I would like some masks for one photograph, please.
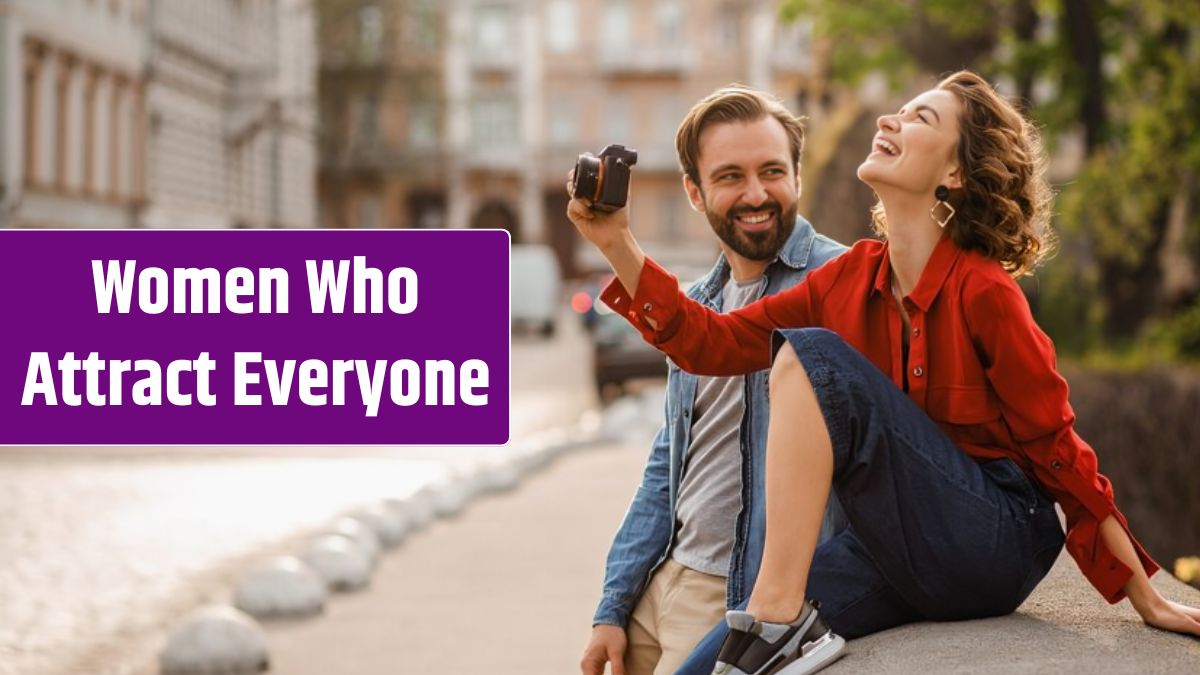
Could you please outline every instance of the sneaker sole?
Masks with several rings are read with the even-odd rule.
[[[840,636],[831,632],[813,642],[801,658],[788,664],[781,669],[773,672],[769,675],[807,675],[818,671],[830,665],[845,654],[845,640]]]

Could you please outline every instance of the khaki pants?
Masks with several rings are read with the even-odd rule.
[[[634,611],[627,629],[627,647],[625,662],[627,675],[673,675],[702,637],[724,617],[726,601],[726,578],[697,572],[668,558],[655,573]]]

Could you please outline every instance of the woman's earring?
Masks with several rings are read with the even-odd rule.
[[[949,189],[943,185],[939,185],[935,191],[935,198],[938,200],[929,212],[931,219],[939,225],[943,229],[957,211],[948,203],[949,193]],[[948,214],[943,218],[939,218],[936,214],[939,207],[948,210]]]

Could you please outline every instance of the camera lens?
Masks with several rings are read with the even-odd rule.
[[[586,153],[578,157],[574,172],[573,194],[577,198],[585,198],[593,201],[598,198],[600,191],[601,160],[590,153]]]

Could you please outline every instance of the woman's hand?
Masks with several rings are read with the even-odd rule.
[[[1147,625],[1161,629],[1200,637],[1200,609],[1166,600],[1151,583],[1134,549],[1133,543],[1123,526],[1115,517],[1110,515],[1100,523],[1100,534],[1110,551],[1132,571],[1131,576],[1123,588],[1131,604]]]
[[[1200,609],[1166,600],[1155,589],[1153,593],[1154,597],[1134,602],[1132,595],[1130,599],[1139,614],[1147,625],[1164,630],[1200,637]]]

